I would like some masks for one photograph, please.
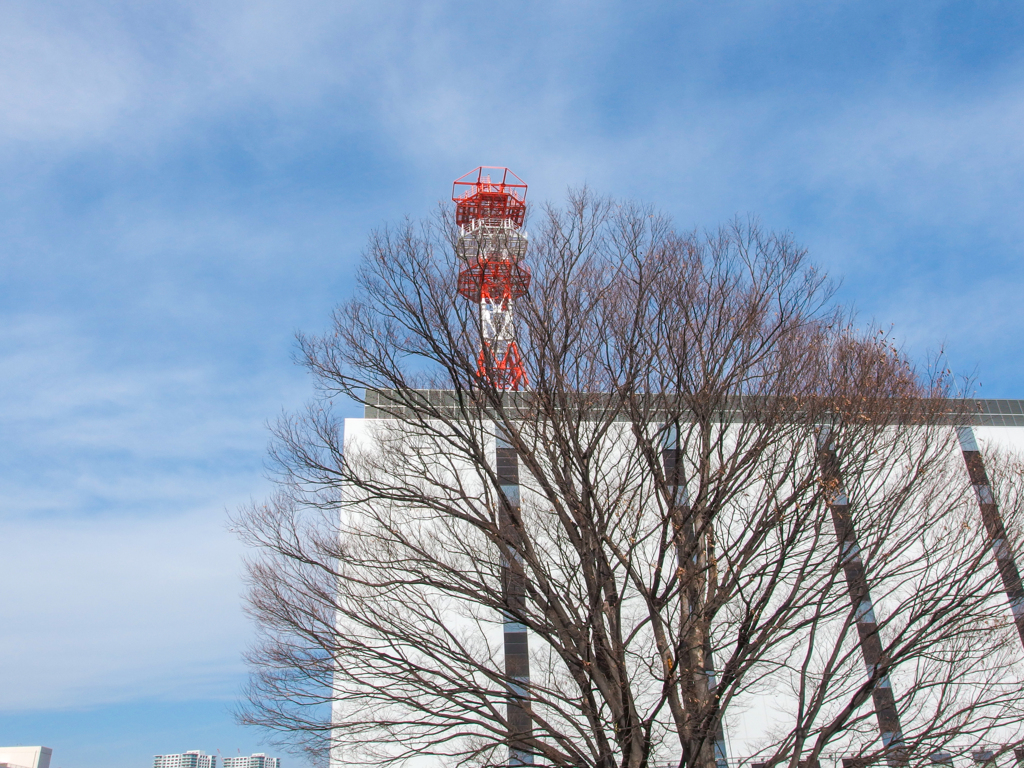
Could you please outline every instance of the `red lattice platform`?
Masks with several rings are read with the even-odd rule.
[[[456,180],[453,184],[453,200],[456,204],[456,222],[460,227],[464,227],[478,220],[505,221],[511,222],[517,227],[522,226],[525,215],[525,197],[528,186],[507,168],[499,167],[480,166]],[[500,181],[492,181],[491,174],[484,171],[494,171],[495,178],[500,177]]]

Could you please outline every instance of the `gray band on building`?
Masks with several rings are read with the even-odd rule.
[[[501,568],[503,601],[505,606],[504,623],[504,653],[505,673],[508,683],[507,713],[509,748],[509,766],[533,765],[533,755],[528,743],[532,736],[532,722],[529,687],[530,681],[528,637],[526,627],[520,620],[525,610],[526,578],[521,558],[516,555],[521,544],[521,510],[518,459],[515,450],[499,433],[496,437],[496,472],[500,490],[499,509],[499,533],[513,555],[511,560],[502,554]]]
[[[888,673],[890,661],[884,652],[870,594],[865,566],[862,560],[852,516],[851,506],[843,485],[839,461],[834,445],[830,441],[830,431],[826,426],[819,435],[818,460],[838,543],[839,565],[843,569],[859,636],[860,646],[871,687],[871,692],[881,739],[889,765],[904,765],[907,761],[907,754],[894,695]]]
[[[663,438],[662,462],[670,503],[674,509],[682,511],[684,517],[690,518],[689,499],[681,459],[680,441],[678,424],[666,424]],[[709,635],[705,638],[704,657],[704,664],[708,690],[716,703],[714,757],[717,768],[727,768],[728,761],[723,719],[716,693],[717,681]]]
[[[1019,635],[1024,645],[1024,588],[1011,544],[1008,538],[1003,520],[994,496],[973,430],[969,425],[957,429],[959,442],[971,482],[974,489],[987,535]]]

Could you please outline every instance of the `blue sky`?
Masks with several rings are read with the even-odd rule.
[[[263,472],[267,422],[312,394],[309,383],[291,361],[294,331],[324,329],[331,308],[348,294],[366,233],[387,220],[427,214],[450,193],[451,180],[480,164],[507,165],[531,184],[530,200],[558,200],[572,184],[655,203],[685,227],[713,226],[735,215],[756,214],[770,228],[790,231],[830,273],[843,279],[841,299],[887,327],[919,358],[944,345],[956,370],[977,373],[981,397],[1024,397],[1021,290],[1024,231],[1024,6],[1015,2],[530,2],[494,4],[435,2],[12,2],[0,3],[0,538],[4,577],[0,597],[0,743],[51,745],[56,768],[145,768],[154,753],[194,749],[231,754],[258,749],[260,735],[235,726],[229,711],[246,674],[239,656],[251,633],[240,607],[242,551],[227,529],[226,512],[269,491]]]

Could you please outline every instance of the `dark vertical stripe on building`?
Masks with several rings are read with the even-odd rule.
[[[1002,520],[972,428],[968,426],[958,428],[958,438],[968,472],[979,506],[983,522],[996,563],[1022,643],[1024,645],[1024,591],[1019,570]]]
[[[872,687],[872,696],[881,738],[890,765],[906,764],[907,758],[900,721],[888,672],[889,660],[884,654],[870,594],[866,571],[860,553],[860,549],[853,521],[851,507],[843,485],[839,461],[834,446],[829,440],[829,431],[824,428],[819,437],[818,456],[819,464],[839,547],[839,565],[843,569],[855,617],[863,658]]]
[[[530,680],[528,639],[526,626],[515,618],[524,614],[526,578],[521,560],[515,554],[510,562],[502,556],[502,589],[504,603],[507,611],[504,618],[504,641],[505,673],[509,687],[507,710],[509,745],[509,766],[531,765],[533,757],[527,743],[532,737],[529,684]],[[519,527],[513,522],[520,519],[520,494],[518,458],[514,449],[500,435],[496,437],[496,472],[501,492],[499,516],[499,532],[511,551],[516,552],[521,542]]]
[[[663,469],[670,498],[670,504],[676,509],[683,509],[685,516],[689,517],[689,501],[680,459],[679,436],[678,426],[667,424],[664,439],[664,446],[662,452]],[[714,753],[716,768],[728,768],[727,753],[722,712],[718,711],[716,719]],[[710,641],[710,637],[705,637],[704,658],[705,671],[709,693],[714,697],[716,693],[717,681]]]

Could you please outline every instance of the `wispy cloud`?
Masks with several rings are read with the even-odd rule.
[[[2,711],[90,706],[133,698],[227,699],[235,694],[241,669],[239,651],[248,629],[235,591],[223,586],[238,583],[239,551],[224,526],[222,509],[207,508],[147,519],[113,516],[82,518],[50,518],[45,525],[27,521],[4,521],[3,530],[5,569],[18,588],[0,600],[6,630],[0,634],[0,651],[8,661],[3,668]]]

